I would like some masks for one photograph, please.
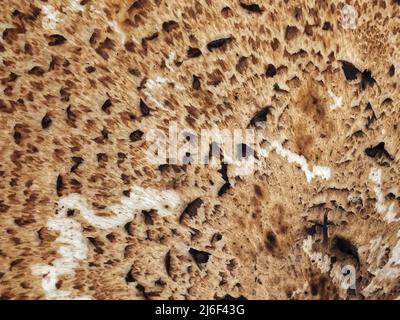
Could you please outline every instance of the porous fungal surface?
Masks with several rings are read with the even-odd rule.
[[[212,299],[235,298],[262,299],[399,299],[400,289],[399,91],[400,2],[395,0],[347,1],[227,0],[98,0],[28,1],[2,1],[0,13],[0,295],[2,299]],[[217,164],[185,163],[152,163],[147,156],[149,131],[157,129],[167,133],[172,123],[197,135],[204,129],[254,129],[254,172],[243,174],[244,163],[224,163],[223,154]]]

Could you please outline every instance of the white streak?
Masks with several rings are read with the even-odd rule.
[[[146,88],[150,90],[153,90],[158,88],[164,84],[168,82],[168,79],[160,76],[158,76],[154,79],[148,79],[146,82]]]
[[[85,8],[85,7],[80,4],[80,0],[70,0],[68,9],[71,11],[76,12],[83,12]]]
[[[118,34],[122,43],[125,43],[126,41],[127,35],[126,33],[116,21],[110,21],[112,22],[108,22],[109,26]]]
[[[71,218],[67,217],[65,213],[61,213],[56,217],[48,219],[47,227],[51,230],[59,232],[59,236],[55,241],[61,244],[57,253],[61,256],[48,265],[34,265],[32,268],[33,275],[42,276],[42,286],[47,298],[52,300],[57,299],[73,299],[70,291],[60,290],[56,287],[60,277],[68,275],[73,277],[74,273],[74,269],[78,266],[79,261],[87,258],[88,249],[85,238],[82,233],[82,229],[80,224]],[[89,295],[88,296],[79,297],[76,299],[90,299]]]
[[[358,14],[356,10],[353,6],[349,5],[346,4],[342,9],[342,25],[344,29],[356,29],[357,25]]]
[[[174,69],[172,65],[176,57],[176,52],[174,51],[169,54],[168,58],[165,63],[166,67],[171,71],[174,71]]]
[[[332,110],[334,110],[340,108],[342,106],[342,102],[343,98],[335,95],[331,90],[328,90],[328,93],[331,98],[335,102],[328,107]]]
[[[163,110],[167,110],[167,108],[160,102],[156,99],[149,93],[147,91],[143,91],[143,92],[146,96],[148,99],[149,100],[158,108]]]
[[[321,252],[313,251],[312,248],[313,241],[311,236],[308,236],[303,242],[303,247],[302,245],[303,250],[308,256],[313,263],[316,264],[322,273],[325,273],[330,271],[330,267],[331,261],[330,257],[327,255],[323,255]]]
[[[378,213],[384,215],[384,220],[390,223],[393,222],[399,221],[399,218],[396,218],[397,214],[394,202],[389,205],[386,204],[384,194],[382,190],[382,169],[371,168],[369,175],[369,179],[374,183],[374,191],[376,195],[376,201],[375,207]]]
[[[380,289],[384,289],[383,291],[385,292],[385,284],[391,283],[400,277],[400,269],[398,266],[400,263],[400,239],[391,251],[391,256],[385,265],[380,269],[368,269],[369,272],[375,276],[368,286],[363,289],[362,293],[366,296],[368,296]],[[386,248],[385,246],[381,246],[382,238],[381,236],[380,238],[371,240],[370,243],[370,254],[367,261],[370,262],[374,261],[379,262],[383,253]],[[398,232],[397,236],[400,237],[400,232]]]
[[[175,192],[170,190],[162,191],[150,188],[146,189],[138,186],[131,187],[130,197],[122,197],[120,203],[112,205],[109,209],[113,214],[113,216],[104,217],[96,215],[88,205],[86,200],[79,194],[73,193],[61,199],[59,205],[63,213],[68,211],[70,209],[79,209],[81,215],[90,225],[103,229],[107,229],[121,226],[132,220],[135,214],[141,210],[145,210],[156,209],[161,216],[166,216],[173,213],[172,209],[176,208],[180,202],[179,195]]]
[[[169,190],[161,191],[150,188],[143,188],[139,186],[132,186],[129,197],[122,197],[120,203],[112,205],[109,209],[114,215],[107,217],[97,216],[92,210],[85,199],[79,194],[74,193],[62,198],[59,202],[57,216],[49,219],[47,226],[50,230],[59,231],[59,236],[56,241],[62,244],[57,252],[61,256],[48,265],[34,265],[31,272],[35,275],[42,276],[42,287],[45,292],[47,299],[73,299],[70,291],[60,290],[56,286],[61,276],[73,276],[75,268],[79,265],[79,261],[83,260],[87,258],[88,250],[87,242],[83,234],[81,224],[66,215],[70,209],[78,209],[82,217],[91,225],[103,229],[108,229],[122,226],[133,219],[135,214],[143,210],[148,210],[155,209],[159,215],[164,216],[171,215],[180,203],[180,197],[175,191]],[[86,296],[75,298],[78,299],[89,299],[92,297]]]
[[[43,5],[42,7],[42,11],[44,15],[43,19],[42,20],[42,26],[44,29],[48,29],[52,30],[56,29],[57,25],[57,23],[59,20],[58,16],[61,13],[54,9],[54,7],[50,5]]]
[[[289,163],[294,163],[298,164],[305,174],[308,182],[310,182],[313,178],[317,176],[322,178],[326,180],[330,179],[331,173],[330,168],[322,166],[314,165],[311,171],[309,168],[309,166],[305,157],[297,154],[287,149],[285,149],[279,141],[274,141],[270,144],[276,151],[278,155],[287,158]]]
[[[153,96],[149,91],[153,91],[159,88],[163,85],[169,81],[168,79],[160,76],[158,76],[154,79],[148,79],[146,82],[146,89],[142,91],[150,101],[158,108],[164,110],[168,110],[162,103],[155,98]]]

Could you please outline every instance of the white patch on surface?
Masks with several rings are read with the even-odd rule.
[[[376,209],[379,214],[384,215],[384,220],[390,223],[393,222],[399,221],[399,218],[396,218],[397,214],[394,202],[387,206],[385,199],[381,184],[382,184],[382,169],[372,168],[369,174],[369,178],[374,184],[374,191],[376,195],[377,200],[375,206]]]
[[[78,0],[70,0],[68,9],[74,12],[83,12],[85,9],[86,8],[79,3],[82,1]]]
[[[107,217],[102,217],[95,214],[89,206],[86,200],[82,195],[73,193],[60,199],[56,217],[50,218],[47,225],[50,230],[59,231],[59,236],[56,241],[62,244],[57,252],[61,256],[48,265],[34,265],[32,268],[32,273],[38,276],[42,276],[42,287],[45,292],[47,299],[92,299],[88,296],[73,298],[70,291],[59,290],[56,286],[60,276],[73,276],[75,268],[79,265],[79,261],[83,260],[87,258],[88,250],[87,242],[82,232],[82,228],[80,223],[67,216],[68,209],[78,209],[82,217],[91,225],[103,229],[108,229],[122,226],[133,219],[135,214],[143,210],[147,210],[156,209],[158,214],[162,216],[166,216],[171,215],[181,202],[179,195],[175,191],[169,190],[158,190],[150,188],[143,188],[139,186],[133,186],[130,191],[130,197],[123,196],[119,204],[112,205],[109,209],[114,215]]]
[[[285,83],[284,82],[282,83],[276,83],[276,84],[279,89],[279,90],[283,90],[288,92],[290,91],[290,87]],[[258,94],[258,93],[256,90],[255,92]]]
[[[356,277],[355,270],[354,266],[350,265],[346,265],[344,266],[337,262],[332,265],[331,258],[328,254],[323,254],[322,252],[314,251],[312,250],[313,242],[312,236],[308,236],[307,239],[303,240],[303,250],[307,255],[313,264],[317,266],[320,269],[321,273],[328,273],[332,280],[339,290],[338,294],[342,298],[346,298],[347,289],[356,285]],[[349,270],[353,271],[352,274],[347,275],[342,272],[345,270]]]
[[[306,292],[309,287],[309,285],[308,281],[305,281],[303,285],[304,286],[297,289],[292,292],[291,299],[295,299],[299,296],[298,295],[304,294],[302,293]]]
[[[50,5],[43,5],[42,8],[42,14],[43,12],[44,16],[42,19],[42,26],[44,29],[48,29],[52,30],[56,29],[59,18],[60,12],[54,9],[54,7]]]
[[[158,76],[154,79],[148,79],[146,82],[146,89],[142,91],[150,101],[158,108],[164,110],[168,110],[162,103],[155,98],[154,97],[149,91],[154,91],[159,88],[163,85],[172,81],[164,77]],[[179,90],[184,90],[184,87],[179,84],[175,84],[175,88]]]
[[[176,58],[176,52],[174,51],[170,53],[167,60],[165,62],[166,67],[171,71],[174,71],[174,69],[172,65],[174,61]]]
[[[163,104],[156,99],[149,93],[147,91],[143,91],[143,92],[149,101],[150,100],[158,109],[167,110],[167,108],[165,108]]]
[[[341,107],[342,105],[343,98],[335,95],[331,90],[328,90],[328,94],[332,99],[334,103],[329,106],[329,107],[331,110],[335,110]]]
[[[248,157],[235,160],[232,164],[233,164],[233,169],[234,167],[233,174],[235,176],[246,176],[251,174],[254,172],[255,166],[257,162],[253,155],[249,155]]]
[[[324,256],[321,252],[313,251],[312,248],[313,241],[311,236],[308,236],[303,242],[303,251],[307,254],[309,258],[313,263],[317,265],[317,266],[323,274],[330,271],[331,258],[326,254]]]
[[[349,195],[347,199],[347,201],[351,204],[359,204],[363,202],[362,197],[359,196]]]
[[[122,43],[125,43],[126,41],[127,36],[126,32],[122,29],[118,22],[114,21],[110,21],[112,22],[108,22],[109,26],[118,34]]]
[[[358,14],[354,6],[346,4],[342,9],[342,25],[344,29],[356,29],[357,25]]]
[[[268,157],[269,155],[270,150],[265,148],[259,148],[257,151],[258,154],[263,157]]]
[[[164,77],[158,76],[154,79],[148,79],[146,82],[146,88],[150,90],[153,90],[158,88],[163,85],[163,84],[168,83],[168,79]]]
[[[331,171],[329,167],[314,165],[311,171],[309,168],[309,166],[305,157],[297,154],[283,147],[281,142],[276,140],[271,143],[271,145],[278,155],[287,158],[289,163],[294,163],[298,164],[305,174],[308,182],[310,182],[313,178],[318,176],[326,180],[330,179]]]
[[[103,229],[108,229],[121,226],[132,220],[135,214],[142,210],[147,210],[156,209],[161,216],[167,216],[173,214],[173,210],[180,204],[180,197],[176,192],[171,190],[161,191],[149,188],[144,188],[137,186],[131,188],[129,197],[122,197],[120,203],[112,205],[109,209],[114,215],[112,216],[104,217],[96,215],[88,205],[86,200],[79,194],[74,193],[62,198],[59,203],[62,213],[66,212],[70,209],[79,209],[82,217],[91,225]]]
[[[32,268],[33,275],[42,276],[42,287],[46,295],[46,299],[55,300],[59,299],[63,300],[68,299],[73,299],[70,291],[57,289],[57,283],[61,276],[74,276],[74,270],[78,265],[79,261],[87,258],[88,250],[87,241],[83,235],[81,224],[66,216],[66,212],[64,212],[55,217],[48,219],[47,227],[51,230],[59,232],[59,236],[55,241],[62,244],[61,245],[58,250],[60,257],[55,260],[49,265],[34,265]],[[78,297],[75,299],[91,299],[90,295],[89,296]]]
[[[390,257],[386,264],[382,268],[378,269],[376,265],[379,263],[380,259],[384,254],[384,252],[387,247],[381,245],[382,241],[382,237],[378,238],[370,241],[370,253],[367,262],[370,263],[375,262],[375,268],[369,267],[368,271],[375,276],[368,286],[362,290],[363,295],[368,296],[372,294],[377,290],[383,290],[385,293],[385,284],[391,283],[400,277],[400,269],[398,266],[400,263],[400,239],[396,244],[392,250]],[[397,236],[400,237],[400,232],[398,232]]]

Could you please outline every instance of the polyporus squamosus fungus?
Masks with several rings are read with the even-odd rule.
[[[2,94],[0,98],[0,226],[0,297],[7,299],[153,299],[211,299],[239,297],[250,299],[352,299],[399,298],[400,273],[399,154],[399,120],[396,34],[400,20],[399,1],[376,1],[364,5],[354,1],[320,1],[313,7],[309,1],[223,1],[105,1],[3,1],[1,10],[0,73]],[[205,129],[252,131],[252,142],[235,142],[230,155],[219,134],[212,134],[204,149],[193,149]],[[174,138],[180,152],[164,154],[166,162],[149,161],[148,152],[152,146],[149,139],[156,134],[161,142],[175,124],[179,133]]]

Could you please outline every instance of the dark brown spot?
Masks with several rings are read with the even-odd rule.
[[[228,182],[226,182],[220,189],[218,192],[218,196],[222,196],[224,194],[231,188],[231,184]]]
[[[287,26],[285,33],[285,38],[287,41],[291,41],[292,39],[296,38],[299,33],[299,29],[295,26]]]
[[[364,70],[361,75],[361,83],[360,81],[361,90],[365,90],[368,86],[372,86],[375,84],[376,80],[373,78],[370,70]]]
[[[83,161],[83,158],[81,157],[72,157],[73,162],[74,162],[73,166],[72,166],[70,171],[73,172],[75,172]]]
[[[202,206],[203,202],[204,201],[200,198],[197,198],[190,203],[189,203],[181,215],[179,220],[180,222],[181,223],[184,217],[187,215],[192,218],[193,216],[194,218],[197,214],[198,209]]]
[[[274,65],[272,64],[268,64],[268,65],[266,69],[266,73],[265,73],[268,78],[274,77],[277,73],[277,71]]]
[[[198,250],[190,247],[189,252],[197,264],[207,263],[211,254],[207,252]]]
[[[15,130],[13,136],[14,140],[16,144],[20,144],[20,143],[22,139],[22,135],[19,131]]]
[[[240,6],[244,9],[250,12],[257,13],[262,13],[264,10],[257,4],[251,3],[253,4],[248,4],[240,2]]]
[[[232,41],[234,39],[231,37],[227,37],[225,38],[217,39],[212,41],[207,44],[207,48],[210,52],[214,50],[212,49],[217,49],[222,47],[226,44]]]
[[[370,147],[365,149],[365,154],[368,156],[373,158],[378,157],[384,156],[391,160],[393,160],[393,157],[389,154],[385,148],[385,143],[383,142],[381,142],[376,145],[377,146]]]
[[[45,71],[42,67],[38,66],[35,66],[31,68],[28,72],[28,74],[38,76],[44,76],[42,75],[46,72]]]
[[[155,214],[155,210],[151,209],[153,210],[145,211],[147,210],[142,210],[142,212],[144,216],[144,220],[146,225],[153,225],[154,223],[153,218],[154,212]]]
[[[195,75],[193,75],[192,80],[192,88],[196,90],[199,90],[201,86],[200,77],[199,77]]]
[[[164,264],[166,269],[167,275],[171,277],[171,255],[170,250],[169,250],[166,255],[164,259]]]
[[[46,115],[42,118],[41,125],[43,129],[47,129],[52,124],[52,120],[47,112]]]
[[[129,73],[137,77],[139,77],[141,74],[139,69],[135,68],[129,68],[128,71]]]
[[[97,161],[100,162],[106,162],[108,161],[108,157],[107,154],[103,153],[99,153],[95,156],[97,156]]]
[[[130,52],[134,52],[135,50],[135,43],[132,41],[127,41],[124,46],[126,50]]]
[[[357,262],[359,262],[359,258],[358,251],[355,245],[349,240],[339,236],[335,236],[333,240],[333,242],[332,249],[336,249],[343,254],[351,256],[356,259]]]
[[[217,232],[218,233],[214,233],[212,237],[211,242],[214,242],[219,241],[223,238],[222,234]]]
[[[64,184],[63,179],[61,175],[58,175],[56,182],[56,188],[57,194],[58,196],[62,196],[62,191],[64,188]]]
[[[258,124],[262,122],[266,122],[267,118],[267,115],[270,114],[271,107],[265,107],[258,111],[257,111],[250,121],[249,126],[253,126],[254,127],[258,125]]]
[[[87,237],[87,238],[91,244],[95,247],[95,252],[99,254],[103,254],[104,253],[104,249],[103,251],[102,247],[104,244],[104,243],[96,238],[92,237]]]
[[[31,224],[35,222],[36,222],[36,220],[32,218],[18,218],[14,219],[15,224],[16,224],[21,227]]]
[[[67,39],[63,36],[58,34],[54,34],[49,36],[49,40],[48,45],[50,46],[54,46],[61,45],[65,43]]]
[[[170,32],[178,27],[178,23],[176,21],[170,20],[165,22],[162,25],[162,27],[163,31],[168,32]]]
[[[96,70],[97,69],[93,66],[89,66],[85,68],[86,72],[91,73],[95,72]]]
[[[325,22],[324,23],[322,29],[325,31],[331,30],[332,32],[333,28],[332,24],[328,21],[327,21]]]
[[[139,107],[141,112],[143,116],[147,116],[150,115],[150,109],[145,102],[141,99],[140,100]]]
[[[241,58],[240,56],[238,63],[236,65],[236,69],[240,74],[244,74],[247,68],[248,68],[249,62],[249,58],[244,56],[242,56]]]
[[[129,270],[125,277],[126,284],[127,283],[135,282],[136,281],[132,274],[132,270],[133,269]]]
[[[225,7],[221,9],[221,13],[224,18],[230,18],[228,17],[232,16],[232,9],[230,7],[226,6]]]
[[[357,79],[357,74],[360,73],[360,70],[355,67],[352,63],[342,60],[339,61],[342,63],[342,69],[347,80],[349,80],[349,81]]]
[[[187,51],[187,57],[190,58],[195,58],[201,56],[202,54],[201,50],[198,48],[189,47],[189,49]]]
[[[268,251],[273,252],[275,249],[277,245],[277,239],[275,233],[273,231],[269,231],[267,232],[266,241],[266,249],[267,247]]]
[[[1,201],[0,202],[0,213],[5,213],[9,210],[10,206],[5,204]]]
[[[128,235],[132,236],[134,235],[132,222],[129,222],[124,225],[124,229],[125,229]]]
[[[129,135],[131,141],[134,142],[141,140],[144,133],[142,132],[144,131],[142,131],[138,129],[138,130],[133,131],[130,135],[130,137]]]
[[[261,187],[257,185],[254,185],[254,190],[256,195],[261,198],[263,197],[263,193]]]
[[[67,114],[67,116],[68,120],[73,122],[74,121],[76,120],[76,114],[70,109],[72,109],[71,105],[69,105],[66,110]]]
[[[103,104],[101,108],[104,112],[109,113],[111,112],[109,110],[112,105],[112,102],[110,98],[108,98]]]
[[[395,74],[395,66],[392,64],[389,69],[389,76],[393,77]]]

